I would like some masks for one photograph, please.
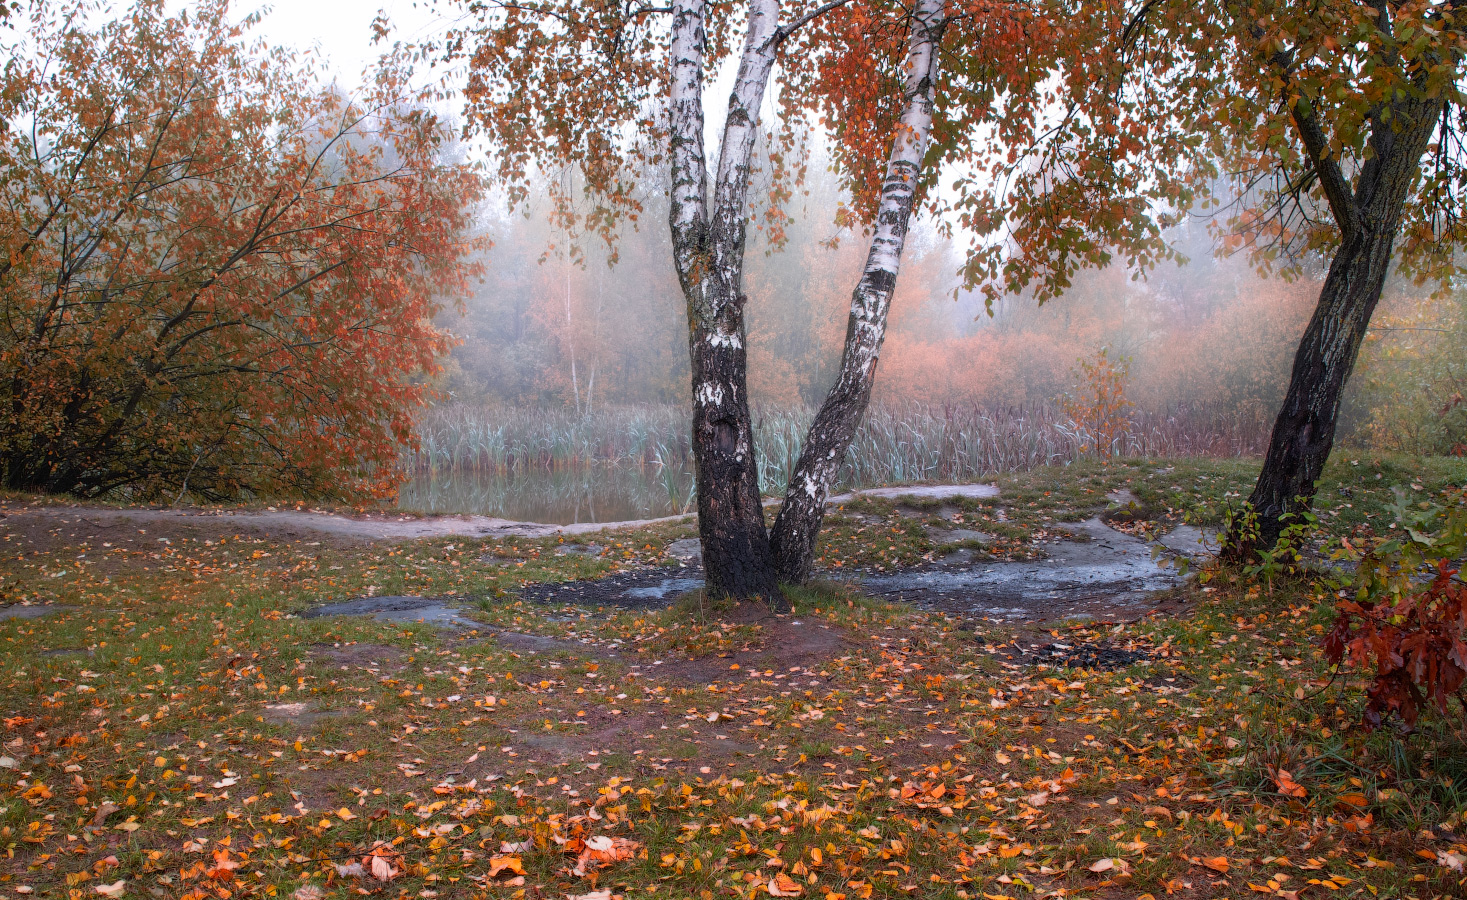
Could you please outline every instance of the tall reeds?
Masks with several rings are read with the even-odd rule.
[[[447,406],[430,412],[419,425],[421,450],[405,462],[411,475],[556,472],[605,466],[628,467],[682,475],[693,470],[687,411],[673,405],[607,408],[587,417],[563,410]],[[871,408],[847,456],[840,480],[843,488],[914,482],[963,482],[1070,461],[1095,450],[1093,438],[1055,403],[999,407],[906,405]],[[1120,457],[1259,456],[1267,445],[1270,421],[1263,409],[1177,406],[1163,411],[1131,411],[1126,426],[1110,438],[1110,455]],[[755,413],[756,447],[764,492],[781,493],[814,412],[806,409],[763,409]]]

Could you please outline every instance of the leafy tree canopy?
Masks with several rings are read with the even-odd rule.
[[[309,68],[284,52],[246,43],[257,16],[233,20],[226,0],[210,0],[173,15],[162,0],[144,0],[116,18],[95,3],[41,4],[0,79],[0,241],[0,470],[7,486],[95,495],[120,490],[141,498],[189,491],[216,499],[251,491],[339,496],[388,487],[390,463],[411,434],[411,412],[428,396],[420,376],[433,372],[448,343],[429,317],[472,276],[470,226],[482,184],[475,170],[445,161],[449,135],[409,86],[405,60],[390,57],[356,97],[317,82]]]

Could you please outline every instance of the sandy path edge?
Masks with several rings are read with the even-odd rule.
[[[45,517],[59,521],[74,519],[96,526],[183,523],[229,527],[227,523],[275,534],[309,531],[337,537],[370,540],[411,540],[441,537],[531,537],[572,536],[630,529],[695,520],[696,513],[650,519],[562,525],[522,522],[486,516],[461,515],[416,517],[387,514],[353,516],[327,512],[302,510],[125,508],[79,505],[5,506],[0,514],[0,528],[9,520],[28,517]],[[880,488],[838,495],[827,501],[832,504],[846,503],[860,496],[892,498],[906,496],[938,499],[952,497],[997,497],[998,489],[992,485],[926,485],[903,488]]]

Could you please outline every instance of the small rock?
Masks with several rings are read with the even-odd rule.
[[[940,565],[949,566],[967,566],[972,564],[975,559],[975,555],[973,551],[966,548],[962,548],[944,556],[938,561]]]
[[[601,555],[604,548],[597,544],[563,544],[558,546],[555,551],[556,556],[577,556],[596,557]]]
[[[688,538],[675,541],[669,544],[665,550],[666,555],[686,562],[699,561],[702,557],[701,541],[697,538]]]
[[[960,543],[971,541],[986,545],[994,540],[992,535],[974,530],[962,529],[941,530],[937,529],[928,529],[928,537],[934,543],[939,545]]]

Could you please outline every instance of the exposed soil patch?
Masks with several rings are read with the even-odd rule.
[[[301,727],[311,727],[323,720],[340,716],[341,712],[333,710],[322,710],[303,702],[290,702],[265,705],[262,715],[265,721],[277,725]]]
[[[437,627],[456,630],[487,630],[485,625],[465,615],[452,598],[401,596],[385,596],[356,599],[309,608],[299,614],[306,619],[334,616],[368,615],[382,622],[427,624]]]
[[[1021,665],[1070,669],[1090,669],[1100,671],[1119,671],[1153,659],[1150,653],[1141,649],[1117,647],[1105,642],[1096,643],[1080,641],[1028,644],[1017,641],[999,650],[998,657],[1003,661]]]
[[[66,605],[50,604],[39,604],[35,605],[21,604],[13,604],[8,606],[0,607],[0,620],[13,619],[36,619],[60,613],[74,611],[76,607]]]
[[[568,640],[505,630],[490,629],[489,633],[498,644],[514,651],[531,654],[550,653],[568,653],[606,657],[615,656],[615,653]]]
[[[349,644],[316,644],[311,647],[311,657],[342,668],[359,668],[375,672],[383,668],[402,669],[405,665],[406,654],[398,648],[386,645],[370,643],[353,643]]]
[[[754,618],[761,607],[744,603],[737,611],[747,621],[753,621],[760,625],[759,645],[753,649],[732,651],[703,657],[630,662],[628,668],[633,675],[703,685],[725,682],[734,683],[761,676],[798,681],[803,687],[815,687],[825,684],[830,675],[822,673],[822,666],[849,651],[854,642],[841,630],[817,620],[807,620],[792,616],[764,613],[762,618]]]

